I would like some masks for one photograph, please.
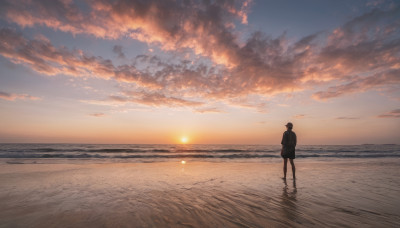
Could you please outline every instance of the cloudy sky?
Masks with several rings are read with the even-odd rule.
[[[86,1],[63,0],[3,0],[0,9],[0,142],[132,143],[179,143],[180,138],[187,137],[190,143],[216,143],[279,144],[285,124],[289,121],[293,122],[300,144],[332,144],[397,143],[400,138],[400,16],[400,2],[392,0],[343,0],[333,1],[323,0],[281,1],[255,0],[236,1],[232,0],[112,0]]]

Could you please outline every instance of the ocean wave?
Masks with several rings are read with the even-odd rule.
[[[32,151],[43,152],[56,152],[60,150],[53,148],[35,148],[37,149],[32,149]]]
[[[85,152],[90,153],[135,153],[146,152],[145,150],[139,149],[134,149],[118,148],[114,148],[112,149],[96,149],[84,150]]]
[[[102,149],[75,149],[77,148],[69,149],[45,148],[38,148],[36,149],[25,150],[22,152],[29,153],[35,153],[39,152],[48,153],[63,153],[67,152],[72,153],[77,153],[81,152],[86,153],[154,153],[152,152],[159,153],[252,153],[256,152],[261,153],[275,152],[278,150],[257,150],[249,149],[251,150],[237,149],[178,149],[174,150],[164,149],[132,149],[124,148]],[[20,152],[18,151],[12,151],[15,152]]]
[[[280,145],[269,146],[261,145],[160,145],[156,144],[142,145],[125,145],[121,144],[117,145],[93,144],[0,144],[0,158],[16,158],[49,159],[51,158],[70,159],[144,159],[149,161],[153,160],[174,159],[182,158],[199,160],[204,159],[217,159],[221,160],[248,159],[280,158]],[[322,159],[326,158],[330,159],[341,158],[349,159],[354,158],[378,158],[391,157],[395,158],[400,157],[400,145],[367,145],[335,146],[325,146],[317,145],[315,146],[298,146],[296,149],[296,157],[310,159]]]

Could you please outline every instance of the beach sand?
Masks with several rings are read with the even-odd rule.
[[[378,159],[365,162],[356,160],[349,162],[297,162],[297,181],[292,181],[290,166],[287,181],[282,180],[282,165],[274,163],[198,162],[188,162],[184,164],[177,162],[138,163],[76,164],[9,164],[3,159],[0,164],[0,227],[7,227],[400,227],[400,194],[399,160]]]

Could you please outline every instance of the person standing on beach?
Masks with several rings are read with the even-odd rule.
[[[290,122],[285,125],[287,129],[288,130],[283,133],[283,135],[281,143],[282,144],[281,155],[284,160],[284,165],[283,169],[284,175],[284,179],[286,179],[287,167],[287,162],[289,158],[290,162],[292,169],[293,179],[295,179],[295,167],[293,159],[295,159],[295,149],[297,142],[297,138],[296,134],[292,130],[294,125]]]

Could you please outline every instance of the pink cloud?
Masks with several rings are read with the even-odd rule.
[[[0,99],[9,100],[7,101],[24,100],[40,100],[40,98],[38,97],[33,96],[26,94],[17,94],[2,92],[0,90]]]
[[[69,32],[73,34],[89,34],[101,38],[114,39],[124,36],[128,36],[147,43],[156,43],[166,50],[172,50],[184,48],[191,48],[198,54],[213,58],[217,63],[228,64],[235,64],[230,56],[236,53],[230,49],[233,47],[237,48],[236,39],[229,30],[225,22],[236,18],[247,24],[247,14],[251,1],[218,1],[214,2],[200,1],[183,2],[175,1],[128,1],[124,0],[114,1],[89,1],[88,9],[84,10],[80,8],[71,1],[53,0],[50,5],[47,1],[28,1],[23,4],[13,1],[7,1],[4,7],[6,19],[24,27],[29,26],[41,25],[65,32]]]
[[[146,87],[160,87],[159,83],[155,79],[143,72],[138,71],[136,68],[128,65],[114,66],[111,60],[107,60],[100,57],[89,56],[80,50],[70,51],[64,47],[55,47],[47,40],[43,39],[39,39],[30,40],[26,39],[21,35],[9,29],[0,29],[0,54],[17,64],[23,64],[28,66],[40,73],[51,76],[61,74],[77,77],[96,77],[108,80],[113,78],[119,80],[134,83]]]
[[[303,114],[299,114],[292,117],[296,119],[301,119],[306,117],[307,116]]]
[[[398,70],[393,70],[388,72],[380,73],[367,77],[358,77],[351,80],[351,81],[341,85],[330,87],[325,91],[320,91],[313,94],[312,97],[317,100],[324,100],[340,96],[347,94],[363,92],[372,88],[377,88],[388,85],[395,84],[400,84],[400,69]]]
[[[91,115],[89,116],[98,117],[103,117],[106,115],[103,113],[92,113],[88,115]]]
[[[125,97],[113,96],[110,97],[111,100],[122,102],[133,102],[133,103],[145,105],[150,106],[156,106],[156,107],[160,106],[177,107],[181,106],[184,107],[186,106],[191,107],[196,107],[201,106],[205,103],[198,101],[194,101],[186,99],[171,96],[167,96],[161,93],[155,92],[134,92],[130,91],[132,92],[125,92]]]
[[[394,110],[393,110],[389,112],[382,114],[376,117],[381,118],[400,118],[400,109],[396,109]]]
[[[11,1],[5,6],[8,20],[15,22],[22,26],[44,25],[54,29],[75,34],[80,33],[88,34],[103,38],[116,38],[126,35],[144,42],[158,44],[163,50],[181,50],[189,48],[199,55],[210,58],[217,64],[222,64],[229,69],[234,67],[238,68],[231,72],[227,72],[235,77],[230,81],[236,81],[239,86],[244,84],[248,87],[254,87],[254,84],[261,85],[255,90],[267,93],[297,89],[296,83],[289,83],[295,77],[287,77],[288,72],[292,75],[292,69],[281,70],[279,63],[284,63],[284,67],[292,68],[295,63],[301,60],[288,55],[291,52],[284,52],[283,37],[273,40],[257,32],[243,48],[239,45],[238,38],[232,30],[232,26],[225,25],[238,17],[243,23],[247,23],[247,14],[251,1],[221,1],[214,2],[194,1],[189,4],[173,1],[148,1],[142,2],[122,1],[97,1],[89,3],[89,12],[84,12],[69,1],[53,1],[51,5],[43,1],[31,2],[21,5]],[[123,70],[118,76],[121,80],[130,80],[134,77],[150,79],[137,72],[130,72],[127,76]],[[55,68],[42,64],[42,70],[38,65],[37,69],[52,75],[59,73]],[[69,68],[70,73],[80,73],[78,68]],[[241,75],[250,73],[251,82]],[[26,19],[27,23],[14,16],[17,14]],[[244,72],[245,67],[249,69]],[[284,83],[292,85],[285,86]]]
[[[49,75],[63,74],[73,76],[95,77],[136,84],[138,89],[131,92],[140,94],[134,99],[128,94],[120,97],[120,102],[133,102],[154,106],[165,104],[180,105],[195,107],[208,102],[218,100],[230,105],[239,105],[245,107],[258,106],[265,111],[266,99],[245,99],[250,95],[257,95],[262,98],[273,96],[280,93],[291,93],[308,89],[316,83],[324,84],[336,80],[339,85],[314,93],[313,98],[323,100],[400,83],[398,78],[400,42],[398,33],[400,8],[393,8],[387,11],[374,10],[351,20],[330,33],[326,39],[322,33],[312,34],[294,42],[284,36],[273,38],[260,32],[254,32],[244,44],[240,42],[233,22],[247,23],[247,14],[252,1],[193,1],[187,4],[183,1],[90,1],[85,9],[79,7],[72,1],[55,1],[50,4],[46,1],[27,1],[25,5],[12,1],[6,1],[3,8],[7,19],[23,27],[39,25],[74,34],[88,34],[99,38],[114,39],[127,36],[159,47],[163,50],[173,51],[180,59],[169,60],[145,55],[137,56],[132,64],[116,65],[110,60],[92,56],[80,50],[69,50],[64,47],[55,47],[44,37],[30,40],[13,31],[6,29],[0,30],[0,54],[16,63],[27,65],[37,72]],[[183,50],[190,50],[200,59],[212,60],[212,64],[191,63],[181,56]],[[115,46],[113,50],[120,57],[124,57],[123,46]]]
[[[400,19],[400,7],[385,11],[375,9],[346,23],[332,32],[328,38],[326,45],[322,47],[314,64],[313,74],[329,80],[326,81],[336,80],[339,85],[331,87],[324,91],[320,91],[313,94],[313,98],[319,100],[323,100],[354,93],[358,93],[373,89],[380,89],[383,87],[400,84],[399,72],[400,52],[400,42],[399,33],[394,31],[394,26],[398,32],[400,25],[397,21]],[[311,80],[317,78],[310,76]]]

